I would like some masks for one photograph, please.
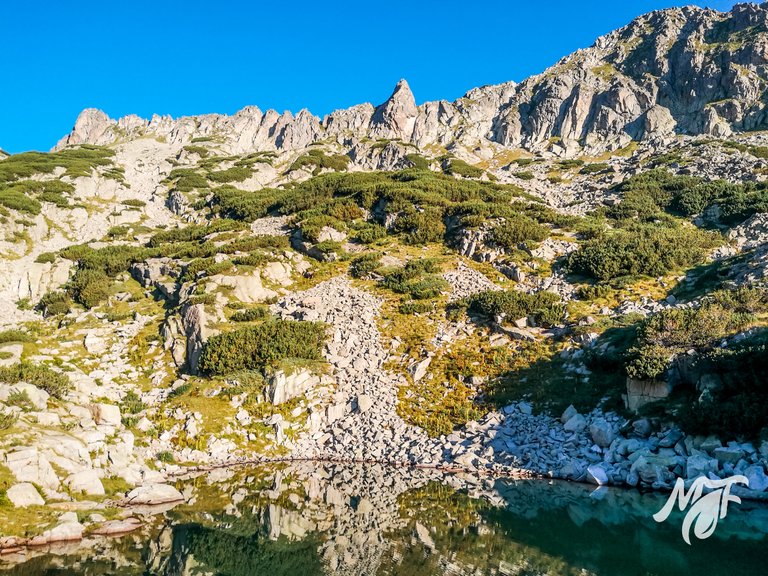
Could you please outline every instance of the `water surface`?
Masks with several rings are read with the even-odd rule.
[[[404,576],[459,575],[676,575],[687,574],[768,574],[768,507],[755,503],[732,504],[711,539],[684,544],[681,534],[682,513],[675,513],[662,525],[650,517],[663,505],[666,496],[572,484],[446,476],[435,472],[381,467],[351,467],[305,464],[295,466],[216,471],[185,480],[179,484],[191,501],[166,511],[147,510],[146,525],[141,530],[119,538],[87,538],[84,542],[0,558],[0,571],[27,576],[50,574],[141,574],[170,576],[216,574],[233,576],[394,575]]]

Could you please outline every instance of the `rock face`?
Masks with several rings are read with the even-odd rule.
[[[282,371],[278,371],[271,376],[267,385],[267,396],[270,402],[274,405],[279,405],[293,398],[299,397],[320,383],[320,377],[307,370],[300,370],[291,374],[287,374]]]
[[[25,507],[35,505],[44,505],[45,501],[34,486],[32,483],[20,483],[14,485],[7,490],[7,497],[15,507]]]
[[[400,140],[420,146],[481,143],[536,150],[548,149],[566,155],[588,150],[616,149],[635,139],[662,139],[676,133],[706,134],[724,138],[735,132],[761,129],[768,126],[766,109],[768,49],[768,5],[738,4],[728,13],[690,6],[657,11],[639,17],[625,27],[598,38],[594,45],[569,55],[549,69],[518,84],[508,83],[474,89],[455,102],[437,101],[418,106],[407,83],[401,80],[388,100],[374,109],[369,103],[334,112],[322,120],[303,110],[295,115],[249,106],[231,116],[213,114],[175,119],[155,115],[150,121],[130,115],[115,121],[96,109],[82,111],[71,133],[59,142],[58,147],[82,143],[108,144],[123,136],[155,135],[176,146],[188,143],[193,137],[222,136],[230,152],[239,153],[261,150],[300,150],[317,141],[332,139],[349,148],[363,138]]]
[[[371,137],[379,139],[400,139],[410,141],[418,113],[414,97],[407,82],[403,79],[398,82],[393,93],[387,101],[375,109],[371,122]]]

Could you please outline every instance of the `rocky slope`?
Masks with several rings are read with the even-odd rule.
[[[78,535],[70,515],[61,520],[51,506],[102,511],[119,501],[140,504],[181,498],[169,482],[190,468],[268,459],[316,459],[430,466],[487,474],[540,475],[603,484],[669,488],[677,477],[748,475],[752,498],[766,493],[768,394],[763,388],[768,302],[765,278],[768,268],[768,142],[763,127],[764,24],[768,6],[740,5],[727,14],[688,7],[649,14],[524,83],[478,88],[459,101],[417,104],[405,81],[382,106],[359,105],[321,120],[304,111],[295,116],[250,108],[228,116],[109,120],[101,111],[86,111],[54,152],[0,158],[0,421],[0,519],[14,533],[18,514],[39,514],[36,544]]]

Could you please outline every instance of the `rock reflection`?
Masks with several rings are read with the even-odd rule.
[[[609,574],[613,575],[706,573],[711,574],[763,574],[767,554],[768,507],[749,502],[731,508],[711,539],[686,546],[680,535],[681,515],[673,515],[666,524],[655,524],[651,515],[662,506],[665,496],[604,488],[596,490],[578,484],[480,479],[464,475],[445,475],[437,471],[376,466],[351,467],[313,462],[244,470],[222,469],[185,478],[178,484],[188,501],[168,511],[143,510],[145,523],[140,531],[118,538],[88,538],[78,545],[22,552],[2,558],[2,568],[12,574],[148,574],[170,576],[206,574],[249,575],[437,575]]]

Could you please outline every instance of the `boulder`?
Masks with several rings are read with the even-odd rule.
[[[614,439],[615,435],[613,428],[607,421],[601,419],[593,422],[589,427],[589,431],[593,441],[599,446],[604,448],[610,446]]]
[[[267,399],[274,405],[278,405],[294,398],[300,397],[320,383],[320,377],[305,369],[303,369],[288,375],[282,370],[275,372],[269,376],[266,388]]]
[[[734,447],[718,447],[713,450],[713,455],[721,465],[726,464],[735,465],[738,461],[744,457],[744,452],[742,449]]]
[[[64,483],[72,491],[78,493],[83,493],[89,495],[104,495],[105,493],[101,480],[96,470],[91,469],[72,474],[65,479]]]
[[[569,405],[562,414],[560,418],[561,422],[564,424],[574,416],[579,413],[573,405]]]
[[[749,480],[749,489],[758,492],[764,492],[768,487],[768,477],[761,465],[753,465],[748,467],[743,471],[743,475]]]
[[[587,478],[589,482],[602,486],[609,483],[609,479],[605,470],[600,464],[592,464],[587,469]]]
[[[83,343],[86,350],[91,354],[102,354],[107,351],[108,345],[106,339],[102,336],[93,331],[89,331],[86,335]]]
[[[700,476],[706,476],[717,471],[718,467],[718,463],[716,459],[710,457],[702,453],[698,453],[688,457],[686,463],[686,475],[688,479],[694,479]]]
[[[373,406],[373,402],[369,395],[359,395],[357,398],[357,406],[358,412],[362,413],[367,411]]]
[[[103,403],[91,404],[91,410],[93,418],[97,425],[105,425],[117,427],[121,426],[121,417],[120,408],[116,405]]]
[[[568,420],[564,425],[564,429],[569,432],[579,432],[585,429],[587,425],[586,419],[582,415],[577,413]]]
[[[183,501],[185,497],[174,487],[167,484],[150,484],[135,488],[128,493],[125,500],[126,504],[131,505],[156,505]]]
[[[19,482],[30,482],[47,489],[57,490],[60,486],[60,482],[55,472],[48,459],[34,447],[29,447],[25,448],[19,448],[5,454],[6,465]]]
[[[636,435],[641,438],[645,438],[649,437],[652,431],[652,427],[650,423],[647,419],[643,418],[632,423],[632,427],[635,434]]]
[[[412,377],[414,382],[418,382],[426,375],[427,371],[433,357],[427,357],[409,366],[408,370]]]
[[[4,385],[0,385],[0,398],[4,403],[9,398],[11,394],[25,394],[29,399],[36,410],[41,411],[46,411],[48,400],[50,397],[47,392],[29,383],[22,382],[10,386]]]
[[[626,384],[626,406],[628,410],[635,412],[641,407],[646,404],[660,400],[667,397],[671,392],[672,388],[670,384],[664,381],[648,380],[636,380],[628,377]]]
[[[646,454],[648,455],[640,455],[631,466],[630,471],[636,473],[642,481],[648,484],[661,483],[665,484],[671,481],[674,477],[669,468],[677,463],[676,460],[656,455]]]
[[[33,484],[25,482],[26,483],[19,483],[14,485],[7,490],[6,494],[11,503],[16,507],[24,507],[36,505],[44,505],[45,501],[39,493]]]
[[[699,443],[699,449],[709,453],[713,453],[715,449],[722,447],[722,443],[716,436],[710,436],[705,439]]]
[[[113,520],[107,521],[93,531],[94,534],[99,535],[110,536],[129,533],[141,527],[143,523],[138,518],[132,517],[131,517],[120,520]]]

